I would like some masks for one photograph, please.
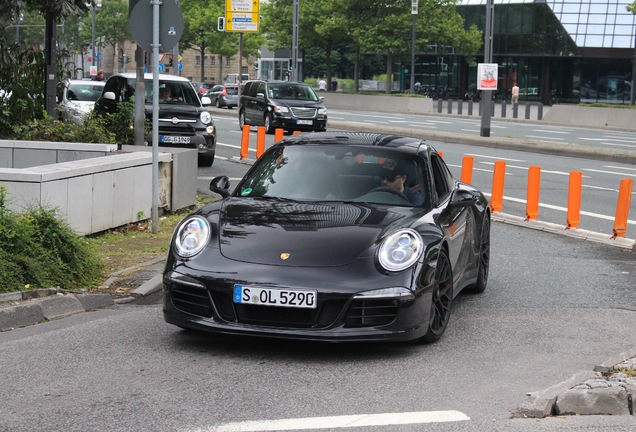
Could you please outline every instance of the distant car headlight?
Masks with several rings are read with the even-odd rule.
[[[326,115],[327,113],[327,109],[325,108],[321,108],[319,109],[318,110],[318,115]]]
[[[190,258],[201,252],[209,242],[210,234],[210,226],[208,222],[205,218],[198,216],[193,216],[183,221],[177,229],[174,245],[175,252],[180,256],[184,258]]]
[[[275,112],[280,113],[289,113],[289,109],[288,107],[280,106],[274,106],[273,108]]]
[[[212,121],[212,117],[210,113],[207,111],[203,111],[200,115],[200,119],[203,124],[208,124]]]
[[[415,231],[411,229],[403,229],[393,233],[384,239],[378,250],[377,254],[378,260],[381,266],[388,271],[401,271],[408,268],[418,261],[423,251],[423,242],[421,236]]]

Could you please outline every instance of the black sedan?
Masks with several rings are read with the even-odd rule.
[[[214,178],[209,188],[223,197],[187,216],[175,230],[163,277],[165,321],[183,328],[227,334],[328,341],[363,341],[416,340],[427,343],[437,341],[447,329],[454,297],[461,291],[484,292],[488,279],[490,248],[490,208],[484,195],[472,186],[456,181],[436,150],[419,139],[378,134],[325,132],[295,135],[280,141],[263,154],[231,193],[227,176]]]

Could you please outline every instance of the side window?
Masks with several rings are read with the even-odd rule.
[[[253,97],[256,95],[256,91],[257,83],[255,82],[248,82],[245,87],[244,90],[244,94],[247,96]]]
[[[438,199],[438,204],[447,198],[452,190],[453,182],[454,184],[453,178],[445,163],[443,161],[438,155],[434,154],[431,157],[431,162],[433,173],[433,177],[435,189]]]
[[[265,83],[259,83],[258,88],[256,92],[256,94],[257,94],[261,93],[265,95],[266,93],[266,88]]]

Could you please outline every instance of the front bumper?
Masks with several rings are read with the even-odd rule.
[[[337,270],[326,278],[324,269],[302,270],[280,268],[276,270],[281,280],[288,279],[289,284],[273,283],[277,287],[290,286],[307,289],[318,289],[318,300],[316,309],[303,309],[234,303],[232,299],[233,283],[248,284],[247,280],[258,280],[242,274],[239,281],[235,272],[224,273],[195,271],[184,274],[182,267],[179,271],[165,271],[163,282],[164,303],[163,312],[165,322],[181,327],[223,334],[334,342],[355,341],[406,341],[422,337],[427,332],[431,298],[429,289],[420,289],[418,294],[408,299],[400,299],[393,297],[371,299],[356,297],[356,292],[369,291],[368,278],[362,283],[354,281],[349,285],[337,280],[347,273]],[[379,274],[376,278],[379,288],[389,283],[404,282],[403,277],[387,282],[386,277]],[[307,279],[308,273],[314,273],[313,279]],[[272,269],[262,269],[268,273]],[[306,283],[313,280],[318,283]]]
[[[300,119],[293,117],[288,117],[277,114],[272,118],[272,125],[276,128],[281,128],[287,130],[314,131],[322,131],[326,130],[327,124],[327,116],[322,116],[314,118],[304,118]],[[299,124],[299,122],[307,122],[311,120],[311,124]]]

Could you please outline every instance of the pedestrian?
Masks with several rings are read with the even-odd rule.
[[[104,72],[103,70],[99,70],[96,75],[91,79],[94,81],[104,81]]]
[[[327,87],[327,84],[325,80],[321,78],[320,79],[318,83],[319,91],[326,91]]]
[[[336,79],[333,79],[331,83],[331,90],[333,91],[337,91],[338,87],[338,83]]]
[[[517,104],[518,103],[519,95],[519,86],[518,88],[516,81],[512,87],[511,100],[513,104]]]

